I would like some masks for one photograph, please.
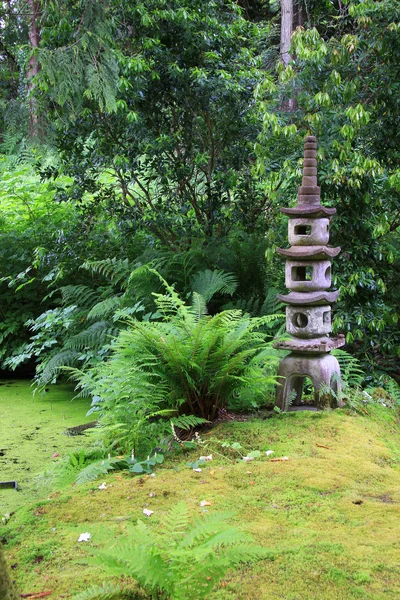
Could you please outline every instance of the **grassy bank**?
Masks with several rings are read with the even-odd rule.
[[[18,493],[11,489],[0,490],[0,514],[13,511],[28,500],[32,501],[34,497],[38,497],[38,493],[35,489],[34,477],[50,463],[55,452],[61,455],[81,444],[81,439],[73,438],[63,435],[65,428],[91,421],[86,415],[89,404],[88,399],[72,399],[74,395],[72,386],[68,385],[49,386],[47,392],[33,394],[30,382],[19,380],[2,380],[0,384],[0,481],[17,480],[19,488]]]
[[[342,411],[319,413],[303,412],[260,421],[224,423],[202,437],[204,444],[198,451],[176,458],[158,469],[155,477],[133,477],[120,473],[107,475],[102,480],[57,491],[39,502],[19,509],[0,534],[7,540],[6,549],[20,592],[52,590],[51,598],[71,598],[74,593],[112,576],[90,557],[91,551],[124,532],[127,523],[145,518],[142,510],[147,507],[155,512],[146,521],[156,528],[160,516],[172,506],[183,499],[193,517],[223,510],[235,511],[234,522],[251,533],[257,542],[271,550],[271,558],[231,573],[222,584],[218,584],[210,597],[214,600],[253,599],[317,600],[394,599],[400,596],[399,538],[400,510],[400,455],[399,426],[393,410],[374,407],[368,416],[353,415]],[[274,457],[289,457],[286,461],[272,462],[265,456],[250,462],[243,461],[237,451],[220,447],[222,440],[241,443],[244,454],[252,450],[274,450]],[[188,467],[187,462],[205,453],[213,455],[213,460],[204,464],[199,474]],[[89,543],[78,543],[79,534],[90,532],[92,537]],[[105,490],[98,489],[103,480],[108,484]],[[200,507],[202,499],[210,502],[210,506]]]

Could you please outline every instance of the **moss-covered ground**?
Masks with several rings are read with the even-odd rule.
[[[148,520],[156,527],[160,516],[179,500],[184,500],[193,516],[212,511],[233,510],[235,524],[249,531],[257,541],[271,551],[271,558],[230,573],[222,584],[217,585],[209,600],[307,600],[398,599],[400,594],[400,426],[393,410],[374,407],[368,416],[351,414],[341,410],[321,413],[303,412],[261,420],[224,423],[202,436],[205,445],[198,450],[167,460],[154,476],[132,476],[123,473],[109,474],[99,481],[57,490],[34,504],[25,502],[0,532],[6,542],[6,550],[19,589],[24,593],[52,590],[51,598],[71,598],[73,594],[103,580],[106,576],[100,564],[90,560],[91,549],[99,545],[107,528],[112,537],[124,531],[127,522],[143,518],[143,508],[155,511]],[[250,462],[243,461],[233,450],[225,450],[219,445],[222,440],[240,443],[247,451],[273,449],[275,458],[287,456],[289,460],[274,462],[265,456]],[[187,466],[187,461],[197,459],[201,454],[213,454],[213,460],[203,465],[199,474]],[[79,534],[90,532],[93,538],[87,543],[78,543]],[[103,480],[107,483],[107,489],[97,489]],[[210,502],[210,506],[200,507],[202,499]],[[54,450],[53,443],[47,448],[48,455]]]

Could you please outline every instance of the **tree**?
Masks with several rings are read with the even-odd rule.
[[[61,153],[64,171],[75,178],[70,195],[80,202],[87,191],[96,191],[96,202],[102,202],[105,209],[130,222],[133,228],[144,228],[170,247],[188,245],[193,237],[202,236],[209,238],[223,235],[240,221],[253,230],[261,217],[268,197],[251,172],[255,141],[259,126],[259,117],[254,111],[253,89],[262,76],[260,51],[262,27],[245,20],[234,3],[217,0],[186,2],[175,0],[166,8],[163,0],[153,0],[145,4],[122,4],[111,0],[103,5],[102,33],[95,34],[97,20],[86,23],[79,33],[87,37],[86,56],[82,42],[76,69],[83,73],[82,61],[87,65],[88,77],[71,74],[70,52],[80,26],[77,7],[72,3],[59,28],[49,27],[42,41],[40,81],[43,92],[50,97],[49,112],[56,125],[56,144]],[[93,55],[104,63],[102,73],[93,71]],[[110,92],[105,99],[95,88],[102,89],[109,84]],[[72,79],[71,90],[62,97],[62,91]],[[119,76],[112,82],[116,60]],[[98,45],[92,48],[92,38],[98,36]]]
[[[264,168],[273,159],[280,165],[282,185],[279,189],[279,202],[285,204],[299,172],[302,139],[307,130],[318,136],[319,178],[324,202],[339,209],[332,223],[333,243],[342,245],[342,253],[335,263],[335,282],[342,292],[334,323],[335,327],[347,333],[347,341],[361,347],[365,351],[398,353],[399,235],[400,171],[398,122],[400,110],[399,90],[400,58],[398,3],[391,0],[380,2],[369,0],[365,2],[354,1],[334,15],[328,24],[325,17],[307,29],[298,29],[292,37],[292,51],[296,56],[295,66],[281,67],[278,86],[268,77],[264,85],[265,97],[260,108],[265,111],[265,128],[258,147]],[[283,98],[296,98],[296,110],[289,115],[281,109]]]

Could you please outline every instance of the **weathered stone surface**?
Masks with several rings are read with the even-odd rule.
[[[331,322],[331,308],[329,305],[315,306],[296,306],[288,305],[286,308],[286,329],[288,333],[294,336],[305,339],[315,338],[317,336],[325,335],[330,333],[332,329]]]
[[[331,286],[331,265],[330,261],[316,261],[312,262],[287,260],[285,270],[285,285],[289,290],[302,292],[326,290]]]
[[[288,238],[291,246],[325,246],[329,240],[329,219],[325,218],[318,219],[306,218],[290,218],[288,224]]]
[[[314,260],[322,260],[335,257],[340,253],[341,248],[339,247],[334,248],[326,246],[292,246],[291,248],[287,249],[276,248],[276,250],[280,255],[295,259],[302,259],[302,258],[313,261]]]
[[[320,396],[319,392],[322,385],[324,384],[329,387],[337,394],[340,388],[340,368],[336,358],[330,354],[325,354],[318,356],[310,357],[299,354],[292,353],[281,361],[279,366],[278,375],[283,383],[277,387],[276,405],[283,411],[289,410],[288,399],[291,395],[293,391],[297,393],[293,404],[298,406],[301,402],[304,378],[309,377],[313,384],[314,390],[314,404],[319,408],[337,407],[337,400],[333,394]]]
[[[304,205],[297,205],[296,207],[288,208],[281,208],[280,212],[289,216],[307,217],[308,216],[315,218],[319,218],[327,216],[333,216],[336,212],[336,208],[329,208],[321,205],[311,206],[303,204]]]
[[[339,296],[339,291],[327,292],[329,291],[316,291],[314,292],[291,292],[286,295],[281,294],[277,294],[277,298],[281,301],[287,304],[298,305],[320,305],[329,303],[330,304],[336,302]]]
[[[330,352],[332,350],[341,347],[345,345],[345,338],[343,334],[339,334],[338,336],[332,338],[327,336],[308,339],[304,339],[293,337],[283,339],[274,343],[274,348],[303,354],[318,354]]]
[[[340,249],[327,246],[329,239],[329,217],[337,210],[320,205],[320,189],[317,181],[316,140],[315,136],[307,136],[304,147],[304,160],[302,184],[298,189],[298,205],[292,208],[282,208],[281,212],[289,216],[288,233],[290,248],[284,249],[278,248],[277,252],[287,258],[285,272],[286,287],[291,291],[286,295],[277,294],[277,297],[288,305],[286,309],[286,330],[291,336],[275,343],[274,347],[292,352],[280,362],[278,374],[283,383],[277,388],[276,405],[282,410],[289,410],[289,400],[295,391],[295,404],[299,405],[301,401],[304,378],[310,378],[314,387],[314,404],[320,408],[336,405],[339,386],[340,369],[336,358],[328,353],[333,349],[344,345],[345,339],[343,335],[332,338],[327,337],[331,330],[331,303],[337,300],[339,292],[328,292],[331,282],[331,265],[330,260],[339,254]],[[322,385],[325,384],[324,391],[320,393]]]

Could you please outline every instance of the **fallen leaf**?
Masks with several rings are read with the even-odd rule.
[[[143,508],[143,513],[145,516],[149,517],[155,512],[151,510],[145,508],[144,510]]]
[[[79,539],[78,537],[78,542],[88,542],[91,538],[92,537],[90,533],[87,532],[85,533],[80,534]]]
[[[211,474],[209,475],[214,475],[215,474],[215,470],[211,470],[209,473]]]
[[[253,481],[249,482],[249,485],[254,485],[255,483],[256,482]]]
[[[289,459],[289,458],[285,456],[283,457],[270,459],[270,462],[277,462],[288,461]]]
[[[200,503],[200,505],[201,507],[210,506],[212,505],[212,503],[206,500],[202,500]]]
[[[328,449],[330,448],[326,446],[321,444],[316,443],[316,446],[322,448]]]
[[[51,591],[46,591],[44,592],[28,594],[20,594],[20,597],[25,598],[31,599],[32,600],[42,598],[51,594],[53,592]]]
[[[252,471],[247,471],[246,474],[252,474]]]
[[[221,587],[226,587],[227,583],[224,581],[221,582]]]

